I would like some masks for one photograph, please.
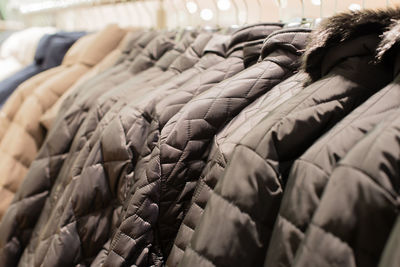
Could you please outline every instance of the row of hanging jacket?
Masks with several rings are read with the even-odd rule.
[[[227,30],[212,32],[206,29],[164,30],[124,29],[111,25],[96,33],[65,33],[72,40],[60,66],[50,68],[21,83],[2,108],[0,120],[0,267],[19,266],[120,266],[217,267],[245,266],[284,267],[327,266],[394,267],[400,265],[400,8],[379,10],[365,10],[342,13],[323,20],[316,29],[295,28],[279,23],[261,23],[242,27],[231,33]],[[44,49],[51,58],[60,54]]]

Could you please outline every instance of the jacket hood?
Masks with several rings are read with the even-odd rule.
[[[244,27],[238,30],[232,34],[232,37],[228,47],[228,55],[234,51],[239,50],[237,49],[242,49],[245,43],[257,40],[264,39],[273,32],[282,28],[284,24],[278,23],[262,23],[260,24],[255,24]]]
[[[265,39],[261,52],[261,59],[265,58],[270,54],[277,49],[283,49],[288,51],[297,55],[301,55],[306,47],[308,43],[309,38],[311,31],[310,29],[302,28],[296,28],[292,29],[285,29],[277,31],[272,34]]]
[[[245,68],[246,68],[257,63],[258,59],[259,59],[262,48],[263,47],[264,39],[259,39],[261,40],[257,40],[249,42],[244,45],[243,52],[243,61]]]
[[[312,32],[309,43],[304,54],[303,63],[303,67],[310,75],[311,81],[315,81],[321,77],[321,66],[324,57],[331,48],[336,46],[341,43],[366,35],[374,34],[381,35],[392,23],[393,19],[400,19],[400,8],[388,8],[390,9],[378,10],[364,10],[341,13],[325,20]]]
[[[207,53],[215,53],[223,57],[225,57],[231,37],[230,35],[224,35],[215,33],[209,41],[205,47],[203,51],[203,55]]]
[[[307,45],[311,30],[303,28],[296,28],[292,29],[285,29],[277,31],[270,35],[268,37],[264,42],[263,46],[261,50],[261,55],[258,61],[267,60],[278,62],[293,70],[296,70],[300,67],[301,63],[300,57],[304,51],[304,50]],[[287,56],[290,54],[295,55],[295,58]]]

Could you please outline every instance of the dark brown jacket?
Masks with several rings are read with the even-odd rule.
[[[304,72],[299,72],[276,86],[242,111],[221,131],[214,138],[206,164],[196,186],[190,205],[186,209],[185,216],[178,233],[166,264],[168,267],[177,266],[180,262],[186,248],[199,221],[213,189],[224,171],[231,158],[233,150],[237,143],[264,117],[275,108],[291,97],[299,92],[303,88],[301,86],[308,77]]]
[[[400,92],[399,57],[400,25],[397,21],[390,31],[384,34],[384,38],[378,50],[380,55],[387,53],[390,60],[395,59],[395,80],[372,97],[340,123],[330,132],[309,149],[301,159],[301,163],[294,166],[290,177],[296,185],[290,192],[289,199],[296,199],[296,204],[293,210],[285,212],[298,225],[308,230],[299,235],[299,231],[291,230],[297,234],[282,241],[296,240],[297,249],[286,253],[296,253],[291,266],[331,266],[339,262],[341,266],[360,266],[367,267],[378,266],[384,248],[400,208],[400,174],[399,170],[400,162],[400,127]],[[287,237],[288,224],[280,224],[282,236]],[[292,213],[299,207],[302,212]],[[302,180],[301,187],[297,181]],[[385,260],[386,266],[391,264]],[[283,211],[288,207],[283,205]],[[270,266],[268,261],[264,266]]]
[[[340,160],[366,135],[379,123],[400,107],[400,75],[392,83],[380,90],[347,116],[314,144],[300,157],[295,161],[289,175],[278,217],[274,229],[266,259],[265,266],[292,266],[297,250],[304,237],[305,233],[309,227],[313,216],[319,204],[325,188],[333,171]],[[379,49],[379,54],[387,54],[387,64],[392,64],[392,56],[389,57],[389,50],[395,40],[393,36],[400,35],[399,28],[393,27],[392,31],[386,32]],[[400,64],[398,60],[392,68],[397,72]],[[370,264],[376,266],[376,260]],[[394,76],[399,75],[394,72]],[[346,207],[341,207],[346,211]]]
[[[312,34],[311,41],[305,53],[305,68],[311,78],[311,84],[267,115],[235,147],[228,165],[214,189],[181,262],[180,266],[262,266],[264,261],[286,181],[293,162],[324,133],[370,96],[389,82],[392,76],[390,68],[380,64],[373,64],[375,51],[385,27],[389,25],[383,22],[382,17],[386,18],[385,22],[390,23],[390,13],[375,19],[376,13],[366,12],[357,12],[335,16],[327,20]],[[310,264],[306,266],[320,266],[317,264]]]
[[[227,123],[234,116],[259,96],[286,77],[291,75],[296,68],[296,60],[300,55],[299,51],[306,42],[307,30],[294,33],[282,33],[272,33],[262,51],[262,61],[219,83],[195,97],[185,105],[161,128],[157,127],[155,132],[150,134],[146,141],[147,145],[136,166],[132,196],[128,203],[121,225],[111,243],[111,249],[105,264],[107,266],[123,265],[126,261],[142,266],[147,266],[156,257],[157,266],[165,261],[182,220],[183,206],[190,200],[195,182],[202,169],[205,151],[216,131]],[[171,183],[174,178],[178,187],[174,188],[172,183],[168,184],[164,177],[167,165],[176,166],[182,169],[177,176],[171,175]],[[242,30],[236,34],[246,36],[255,32],[254,26]],[[154,209],[159,209],[159,215],[154,213]],[[123,252],[124,261],[118,257]],[[140,232],[129,232],[134,228]],[[179,159],[185,161],[187,165],[182,164]],[[179,152],[181,148],[183,153],[181,158]],[[160,163],[163,171],[159,168]]]

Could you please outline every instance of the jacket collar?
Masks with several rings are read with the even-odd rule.
[[[264,42],[261,53],[261,60],[264,59],[279,48],[287,51],[299,56],[303,53],[306,46],[308,42],[311,30],[304,28],[289,28],[287,29],[280,30],[271,34]]]
[[[249,42],[257,40],[264,39],[273,32],[282,28],[283,24],[277,23],[262,23],[258,24],[255,24],[244,27],[240,29],[233,33],[228,49],[227,56],[228,56],[235,51],[243,49],[244,45]]]
[[[378,10],[365,10],[342,13],[322,21],[318,28],[312,32],[309,43],[304,54],[303,61],[303,68],[310,74],[311,82],[319,79],[322,75],[321,69],[324,58],[331,49],[347,41],[353,40],[368,35],[374,34],[379,37],[392,23],[392,19],[400,19],[400,8],[390,8],[392,9]]]

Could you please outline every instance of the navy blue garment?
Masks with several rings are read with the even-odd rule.
[[[60,65],[68,49],[81,37],[87,33],[83,32],[60,32],[53,34],[46,34],[39,41],[33,63],[24,68],[16,73],[0,82],[0,109],[8,98],[21,83],[41,72]]]

